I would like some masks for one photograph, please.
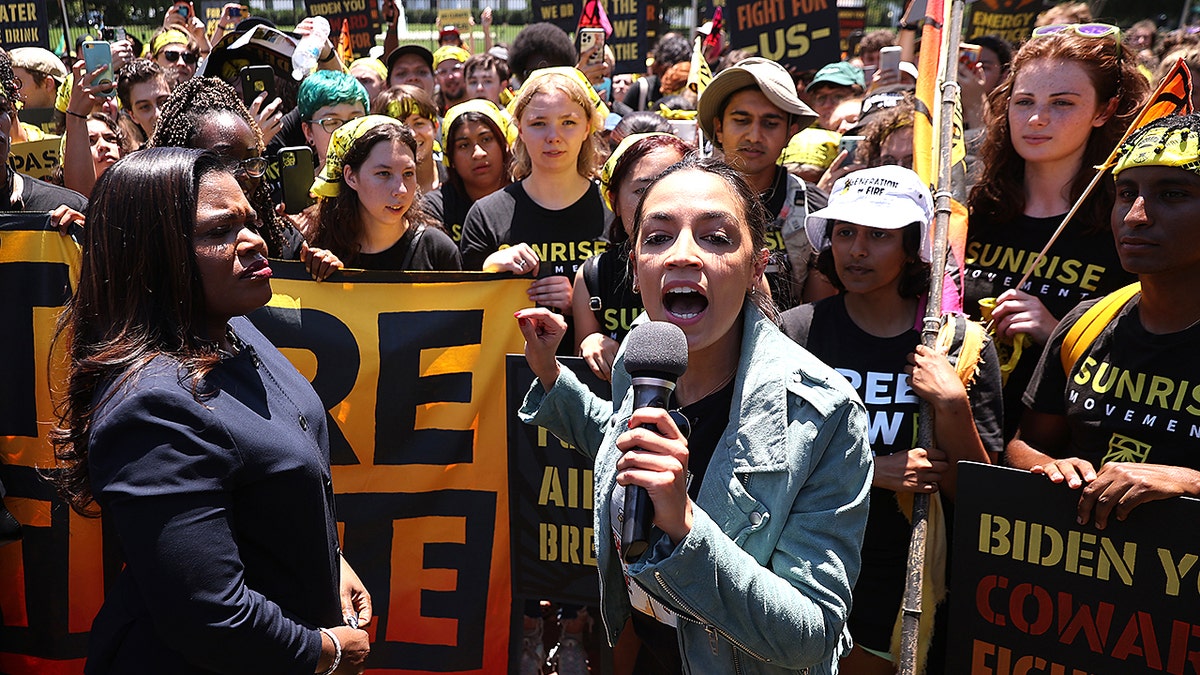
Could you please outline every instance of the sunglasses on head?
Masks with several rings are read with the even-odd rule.
[[[1103,38],[1115,35],[1119,42],[1121,31],[1117,26],[1099,23],[1086,23],[1084,24],[1057,24],[1038,27],[1033,30],[1032,37],[1042,37],[1062,33],[1073,32],[1084,37]]]
[[[199,55],[193,52],[187,52],[165,51],[160,55],[164,56],[169,63],[176,63],[181,57],[187,65],[195,65],[199,59]]]

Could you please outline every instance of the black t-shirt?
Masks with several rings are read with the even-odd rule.
[[[437,189],[425,195],[422,200],[421,206],[425,213],[442,223],[452,240],[457,244],[461,241],[463,225],[470,209],[474,202],[469,196],[459,191],[452,182],[445,182]]]
[[[622,102],[634,111],[642,111],[657,110],[655,104],[662,96],[659,87],[660,83],[657,75],[651,75],[639,79],[628,88]],[[645,89],[645,105],[639,105],[644,85]],[[645,85],[641,84],[645,80]]]
[[[604,205],[598,186],[594,184],[574,203],[562,210],[550,210],[540,206],[528,195],[520,181],[477,201],[467,214],[460,243],[465,270],[481,270],[486,257],[502,248],[519,243],[528,243],[540,258],[538,278],[556,275],[566,276],[573,281],[579,265],[590,256],[603,252],[608,247],[602,236],[612,215]]]
[[[733,379],[719,390],[698,401],[679,409],[692,426],[688,439],[688,469],[690,473],[688,492],[690,499],[696,501],[708,465],[711,461],[717,445],[728,424],[733,398],[734,384]],[[639,654],[637,672],[670,673],[683,673],[682,660],[679,650],[676,630],[639,611],[633,611],[631,615],[635,632],[642,643],[643,654]]]
[[[86,213],[88,202],[87,198],[75,191],[40,180],[24,174],[19,174],[22,184],[18,202],[0,210],[6,210],[30,212],[49,212],[63,205],[82,213]],[[11,197],[11,193],[0,197],[6,201]]]
[[[1097,468],[1107,461],[1126,461],[1181,466],[1200,471],[1200,383],[1200,363],[1195,356],[1200,350],[1200,324],[1165,336],[1148,333],[1140,321],[1139,296],[1135,296],[1093,341],[1087,351],[1074,364],[1069,378],[1064,372],[1060,354],[1065,334],[1095,301],[1082,304],[1066,316],[1053,333],[1023,400],[1031,409],[1042,413],[1066,416],[1070,434],[1068,446],[1061,454],[1044,451],[1059,458],[1076,457],[1088,460]]]
[[[629,258],[630,244],[626,241],[587,261],[584,266],[584,281],[590,298],[598,300],[598,310],[596,303],[592,303],[593,313],[600,326],[600,332],[618,342],[622,341],[632,327],[632,322],[644,311],[641,296],[633,292]],[[595,264],[597,288],[592,288],[589,282],[588,268]]]
[[[1059,320],[1081,301],[1102,296],[1137,279],[1122,268],[1110,230],[1090,231],[1086,223],[1078,217],[1072,220],[1047,254],[1045,261],[1022,290],[1040,299],[1050,313]],[[978,300],[987,297],[997,297],[1007,289],[1015,287],[1061,221],[1063,216],[1036,218],[1023,216],[1006,224],[973,223],[969,232],[966,254],[964,309],[972,318],[980,318]],[[1017,428],[1022,410],[1020,398],[1032,376],[1042,349],[1037,344],[1024,349],[1005,387],[1005,438],[1011,438]]]
[[[462,269],[461,255],[454,243],[446,233],[433,226],[412,227],[392,246],[384,251],[370,254],[360,253],[350,266],[370,270],[439,271],[456,271]],[[413,246],[414,238],[416,242],[408,266],[403,264]]]
[[[922,340],[916,327],[892,338],[877,337],[861,330],[846,311],[844,295],[836,295],[811,305],[811,319],[806,331],[800,325],[807,306],[787,311],[781,316],[782,331],[847,378],[867,407],[869,440],[873,455],[883,456],[917,447],[917,427],[920,399],[910,387],[910,376],[904,372],[908,356]],[[900,510],[894,491],[872,486],[867,525],[862,550],[862,567],[854,592],[854,602],[848,622],[855,641],[877,651],[888,651],[895,621],[903,595],[911,524]],[[990,371],[980,371],[968,392],[977,429],[987,451],[1002,451],[999,375],[994,365]],[[994,350],[985,350],[980,362],[994,361]]]

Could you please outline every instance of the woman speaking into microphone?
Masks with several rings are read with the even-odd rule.
[[[595,397],[553,357],[567,329],[562,317],[540,307],[515,314],[526,340],[526,357],[537,378],[521,410],[522,420],[544,427],[595,459],[595,520],[602,612],[610,645],[629,616],[642,645],[635,672],[690,672],[830,673],[850,642],[844,628],[859,564],[871,474],[864,410],[846,382],[777,330],[772,302],[756,290],[766,264],[765,211],[740,174],[721,162],[689,156],[660,175],[645,190],[631,233],[634,289],[641,295],[647,319],[677,324],[686,338],[688,369],[676,382],[675,403],[693,427],[686,440],[665,409],[634,407],[624,346],[613,368],[614,404]],[[617,548],[624,491],[633,486],[644,488],[653,504],[654,519],[647,551],[626,563]]]

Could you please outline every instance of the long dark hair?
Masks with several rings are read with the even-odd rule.
[[[771,219],[759,197],[740,172],[719,159],[702,157],[697,151],[692,151],[658,175],[646,188],[635,212],[635,224],[631,234],[632,248],[636,255],[646,198],[663,179],[679,171],[696,170],[715,175],[723,180],[740,203],[742,215],[748,227],[753,253],[757,255],[766,248],[766,228]],[[778,323],[778,310],[771,298],[755,289],[750,289],[747,296],[769,320]]]
[[[346,184],[344,179],[345,167],[349,167],[358,173],[374,146],[382,142],[392,143],[399,142],[411,151],[415,163],[417,154],[417,143],[412,131],[404,124],[387,123],[378,125],[368,130],[351,145],[341,160],[343,165],[343,180],[336,197],[320,200],[318,227],[311,244],[316,247],[328,249],[346,265],[351,265],[357,258],[361,250],[359,239],[363,232],[364,226],[359,210],[361,203],[357,192]],[[405,216],[411,228],[422,224],[445,230],[442,225],[426,215],[420,206],[420,194],[419,190]]]
[[[449,180],[460,194],[466,195],[466,187],[454,164],[454,149],[457,134],[466,122],[484,124],[493,135],[502,150],[503,176],[503,185],[511,183],[510,174],[513,155],[505,135],[493,119],[480,112],[468,111],[457,116],[451,123],[445,138],[449,139],[448,147],[442,149],[449,168]]]
[[[973,220],[989,224],[1007,223],[1023,214],[1025,207],[1024,179],[1025,163],[1013,146],[1007,112],[1016,77],[1032,60],[1055,59],[1074,62],[1083,68],[1096,92],[1097,106],[1105,106],[1117,98],[1116,110],[1103,126],[1091,130],[1080,169],[1072,183],[1069,197],[1073,201],[1080,196],[1093,177],[1090,167],[1102,164],[1114,148],[1149,94],[1149,83],[1137,70],[1135,58],[1128,48],[1114,39],[1080,36],[1070,31],[1028,40],[1013,59],[1008,77],[988,96],[989,122],[985,141],[979,154],[983,167],[981,174],[989,178],[974,185],[968,200]],[[1115,194],[1112,181],[1101,181],[1077,215],[1095,231],[1106,231]]]
[[[922,228],[920,223],[914,222],[904,227],[901,232],[903,250],[908,259],[903,266],[897,290],[900,298],[917,298],[925,294],[929,288],[931,265],[921,259],[920,252],[922,245]],[[844,292],[846,288],[837,273],[831,246],[819,252],[816,263],[816,269],[824,275],[839,292]],[[830,220],[826,225],[826,238],[831,240],[836,221]]]
[[[202,380],[219,358],[216,344],[205,336],[206,306],[192,242],[196,221],[197,197],[201,180],[212,172],[232,172],[227,163],[213,152],[174,148],[155,148],[134,153],[113,165],[97,180],[87,211],[88,227],[84,227],[79,284],[60,318],[55,342],[65,341],[69,358],[66,395],[57,408],[58,423],[51,435],[61,470],[54,477],[61,495],[79,514],[94,515],[88,473],[88,444],[96,410],[106,401],[94,398],[105,385],[111,393],[153,359],[164,354],[180,362],[181,373],[191,377],[193,393],[199,397]]]

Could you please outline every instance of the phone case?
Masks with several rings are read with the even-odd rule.
[[[112,84],[114,80],[112,65],[111,47],[107,41],[89,41],[83,42],[83,49],[86,72],[91,72],[103,66],[107,69],[94,79],[94,85]],[[100,95],[111,98],[116,95],[115,87],[106,92],[100,92]]]
[[[581,29],[580,34],[580,53],[584,52],[590,49],[598,43],[602,46],[597,50],[589,57],[588,64],[598,64],[603,62],[604,58],[603,47],[605,40],[605,34],[603,29]]]
[[[312,150],[306,146],[295,146],[281,149],[279,154],[280,160],[280,175],[286,214],[298,214],[314,202],[309,192],[314,180],[315,167]]]
[[[268,102],[273,98],[274,72],[270,66],[247,66],[240,71],[243,100],[248,108],[261,93],[266,92]]]

